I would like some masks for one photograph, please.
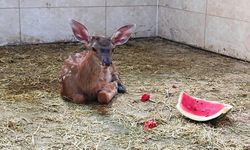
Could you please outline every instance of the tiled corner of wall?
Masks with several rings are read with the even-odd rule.
[[[159,36],[172,40],[192,45],[203,48],[218,53],[241,59],[250,61],[250,1],[246,0],[230,0],[232,1],[224,0],[192,0],[188,1],[182,0],[159,0]]]
[[[225,0],[208,0],[207,13],[206,33],[205,48],[212,51],[233,57],[241,59],[250,61],[250,8],[249,10],[250,5],[250,1],[244,0],[233,0],[229,1]]]
[[[184,43],[199,47],[204,47],[205,21],[205,7],[206,1],[204,0],[193,0],[189,1],[181,0],[160,0],[159,5],[160,3],[159,12],[159,36],[175,41]]]

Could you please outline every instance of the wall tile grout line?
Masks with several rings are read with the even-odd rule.
[[[19,7],[11,7],[1,8],[0,6],[0,10],[3,9],[19,9]]]
[[[160,7],[172,9],[179,10],[180,11],[191,12],[199,14],[206,14],[201,12],[196,11],[192,11],[183,9],[177,8],[166,6],[158,6]]]
[[[243,20],[239,19],[226,17],[213,15],[211,14],[207,14],[207,16],[213,16],[214,17],[226,19],[236,21],[247,23],[250,23],[250,21]]]
[[[21,3],[20,5],[21,1],[22,0],[18,0],[18,6],[19,20],[19,41],[21,45],[22,43],[22,34],[21,21]]]
[[[137,6],[142,7],[154,7],[158,5],[122,5],[120,6],[106,6],[109,7],[139,7]]]
[[[107,0],[105,0],[105,36],[107,36]]]
[[[104,6],[67,6],[53,7],[44,7],[46,6],[42,7],[19,7],[22,9],[37,9],[42,8],[40,9],[49,8],[70,8],[68,9],[73,8],[89,8],[104,7],[139,7],[137,6],[142,7],[154,7],[157,5],[128,5],[114,6],[108,6],[102,5]],[[7,8],[0,8],[1,9],[9,9]]]
[[[208,0],[206,0],[205,9],[205,20],[204,33],[204,44],[203,45],[205,50],[206,46],[206,37],[207,23],[207,10],[208,4]]]
[[[166,8],[173,9],[181,11],[190,12],[200,14],[204,14],[204,15],[216,17],[230,20],[238,21],[248,23],[250,23],[250,21],[240,19],[227,17],[219,16],[210,14],[205,12],[206,13],[203,13],[195,11],[186,10],[172,7],[166,6],[158,6],[161,7]]]
[[[105,5],[101,6],[66,6],[52,7],[51,6],[49,7],[44,6],[38,7],[20,7],[23,9],[44,9],[59,8],[70,8],[68,9],[73,8],[92,8],[105,7]]]
[[[156,11],[156,35],[154,36],[158,36],[159,34],[159,0],[157,0],[156,9],[157,13]]]

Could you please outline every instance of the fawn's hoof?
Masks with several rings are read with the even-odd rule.
[[[126,93],[126,89],[125,86],[120,83],[118,83],[118,88],[117,89],[118,93]]]

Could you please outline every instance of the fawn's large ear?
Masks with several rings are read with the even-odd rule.
[[[82,42],[86,44],[88,44],[90,40],[90,38],[87,28],[82,24],[74,20],[72,20],[71,23],[72,30],[76,38]]]
[[[111,38],[113,44],[116,45],[121,45],[126,43],[130,37],[131,35],[134,31],[136,27],[136,25],[134,24],[130,24],[132,25],[127,25],[122,27],[118,29],[116,33],[115,32]]]

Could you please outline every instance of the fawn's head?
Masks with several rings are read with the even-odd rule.
[[[74,34],[77,39],[84,43],[88,50],[90,50],[94,51],[95,56],[99,59],[103,66],[110,66],[112,63],[112,58],[111,56],[112,52],[115,47],[115,46],[125,44],[128,40],[135,29],[136,25],[135,24],[129,25],[124,26],[118,29],[116,33],[114,33],[112,37],[92,36],[90,36],[88,31],[86,27],[82,24],[74,20],[72,20],[71,26]]]

